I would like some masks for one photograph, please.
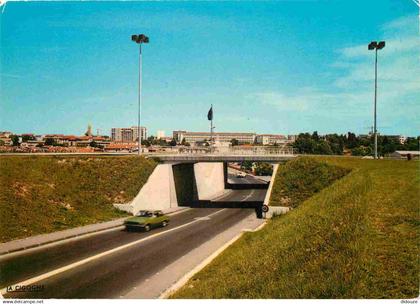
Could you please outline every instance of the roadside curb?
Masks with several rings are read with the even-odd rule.
[[[75,238],[82,237],[87,237],[95,234],[118,229],[123,227],[123,221],[129,217],[123,217],[112,221],[88,225],[50,233],[51,234],[43,234],[21,239],[19,239],[0,244],[0,257],[26,250],[33,249],[43,246],[52,245],[56,243],[68,241]],[[188,210],[190,208],[184,208],[180,210],[175,210],[166,214],[172,216]],[[79,231],[85,229],[87,231]],[[45,240],[41,240],[42,238],[46,238]]]
[[[206,258],[191,270],[187,273],[171,286],[163,292],[161,294],[157,299],[167,299],[174,293],[183,286],[196,274],[209,264],[218,256],[225,250],[244,235],[244,233],[249,232],[255,232],[262,229],[266,225],[267,221],[265,221],[256,228],[252,230],[243,230],[237,235],[227,242]]]

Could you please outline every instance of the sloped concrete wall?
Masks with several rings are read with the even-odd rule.
[[[115,207],[121,210],[134,214],[141,210],[163,210],[178,207],[174,180],[172,166],[171,164],[159,164],[150,176],[146,183],[130,204],[114,204]]]
[[[270,207],[268,212],[264,214],[264,218],[271,218],[275,215],[279,215],[284,214],[290,211],[290,207],[273,206],[269,206],[270,205],[270,199],[271,195],[278,169],[279,169],[279,164],[275,164],[273,168],[273,172],[270,184],[268,189],[264,200],[264,204]]]
[[[222,162],[218,163],[211,162],[195,163],[194,168],[195,178],[198,196],[198,200],[208,200],[222,193],[225,189],[224,166]]]

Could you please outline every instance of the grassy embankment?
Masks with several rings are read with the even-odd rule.
[[[376,161],[347,158],[321,158],[329,164],[340,166],[352,170],[349,174],[307,199],[291,212],[271,220],[262,230],[252,233],[247,233],[226,250],[182,287],[173,297],[178,298],[411,298],[419,296],[419,268],[418,255],[420,247],[420,230],[419,205],[420,183],[419,162],[411,161],[380,160]],[[273,201],[281,202],[281,191],[277,190]]]
[[[154,161],[136,157],[92,157],[30,156],[0,156],[0,243],[16,239],[104,221],[124,216],[127,214],[113,208],[112,203],[125,203],[131,200],[136,195],[151,173],[156,165]]]

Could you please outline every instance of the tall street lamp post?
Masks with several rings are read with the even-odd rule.
[[[385,46],[385,41],[379,41],[381,42],[373,41],[368,45],[368,50],[375,50],[375,75],[374,96],[374,158],[376,159],[378,158],[377,145],[377,51],[384,48]]]
[[[141,143],[142,133],[140,128],[141,114],[141,103],[142,81],[142,44],[145,43],[149,43],[149,38],[143,34],[138,34],[140,35],[133,35],[131,36],[131,40],[138,44],[139,44],[139,75],[138,96],[138,147],[138,155],[142,154],[141,153]]]

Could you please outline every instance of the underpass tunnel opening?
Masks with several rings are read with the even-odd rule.
[[[197,187],[195,179],[194,167],[194,163],[185,163],[181,164],[175,164],[172,166],[176,195],[178,206],[190,206],[192,201],[193,202],[198,200],[198,194]]]
[[[273,170],[273,165],[269,163],[263,162],[257,162],[245,161],[243,162],[232,162],[224,163],[225,185],[226,189],[268,189],[270,183],[272,178]]]
[[[255,168],[260,168],[261,166],[254,163],[250,164],[222,162],[200,162],[198,163],[181,163],[172,165],[177,200],[179,206],[186,206],[200,208],[253,208],[259,218],[263,215],[261,209],[270,183],[271,176],[267,175],[255,176]],[[272,164],[267,164],[264,171],[258,171],[266,174],[272,172]]]

